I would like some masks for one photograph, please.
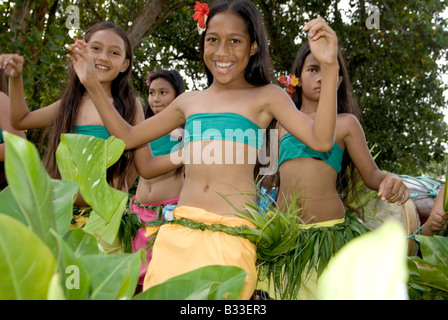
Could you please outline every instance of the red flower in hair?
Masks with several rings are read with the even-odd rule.
[[[279,82],[285,85],[286,85],[286,90],[290,97],[292,98],[293,95],[295,91],[295,87],[299,85],[299,81],[297,77],[294,75],[289,75],[286,77],[283,76],[279,77]]]
[[[206,29],[206,22],[210,11],[207,3],[201,3],[197,0],[194,8],[195,14],[193,15],[193,19],[198,22],[198,27],[200,34]]]

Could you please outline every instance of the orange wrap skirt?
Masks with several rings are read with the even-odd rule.
[[[247,272],[246,281],[238,299],[250,299],[256,287],[257,277],[256,262],[257,258],[255,245],[247,239],[218,231],[193,229],[177,224],[167,224],[160,227],[153,249],[152,259],[144,280],[143,291],[173,277],[209,265],[223,265],[240,267]],[[243,225],[255,228],[253,224],[244,218],[224,216],[209,212],[200,208],[181,206],[174,209],[174,217],[178,219],[183,218],[207,224],[219,224],[231,227],[237,227]],[[154,228],[148,228],[146,236],[152,235]]]

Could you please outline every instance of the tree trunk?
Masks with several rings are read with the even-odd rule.
[[[170,14],[176,10],[180,8],[185,6],[189,6],[193,7],[195,3],[191,1],[180,1],[174,4],[168,8],[167,7],[167,1],[163,0],[147,0],[141,14],[135,19],[132,26],[128,32],[128,36],[130,40],[133,50],[140,45],[141,39],[151,34],[160,24],[165,22]],[[168,9],[164,10],[166,7]]]
[[[167,5],[167,0],[147,0],[143,9],[141,13],[135,20],[132,26],[128,32],[128,36],[130,40],[133,49],[140,45],[141,40],[149,29],[156,23],[158,15],[162,12],[163,8]]]
[[[14,41],[22,42],[22,35],[18,31],[22,30],[26,30],[27,24],[25,20],[27,18],[30,16],[30,12],[32,5],[32,1],[28,0],[24,0],[20,4],[16,4],[13,11],[12,16],[12,21],[10,29],[14,32],[14,39],[11,40]]]

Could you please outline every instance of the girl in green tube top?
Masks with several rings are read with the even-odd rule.
[[[139,178],[135,196],[132,198],[131,210],[140,216],[141,219],[146,222],[157,218],[158,213],[162,212],[165,206],[170,205],[176,205],[182,188],[184,178],[183,166],[172,171],[152,179]],[[173,70],[160,70],[148,76],[148,105],[145,114],[145,118],[151,117],[159,113],[167,107],[174,99],[185,91],[185,86],[184,81],[179,73]],[[183,129],[179,128],[174,130],[170,133],[150,143],[152,154],[157,157],[176,152],[181,149]],[[151,238],[145,236],[145,230],[140,228],[133,242],[133,250],[136,251],[142,248],[146,249],[147,245]],[[145,266],[142,262],[137,292],[141,291],[146,270]],[[147,250],[146,258],[148,266],[151,260],[151,251]]]
[[[252,223],[235,215],[237,211],[246,212],[246,202],[256,203],[254,174],[255,160],[250,157],[257,148],[257,131],[266,129],[274,117],[295,136],[317,151],[328,151],[333,144],[336,114],[337,38],[334,32],[322,18],[310,21],[303,29],[309,33],[312,53],[323,64],[322,89],[326,96],[319,103],[318,117],[313,121],[296,108],[286,93],[278,86],[271,83],[271,65],[266,31],[259,11],[250,0],[217,0],[210,6],[197,2],[195,8],[202,33],[200,39],[200,53],[205,65],[209,86],[205,90],[186,92],[178,97],[160,113],[136,125],[127,124],[114,109],[94,73],[94,67],[86,44],[79,42],[69,48],[72,53],[71,59],[81,82],[85,86],[109,132],[124,140],[127,148],[131,149],[157,139],[185,123],[186,128],[183,158],[185,166],[185,177],[177,206],[173,213],[174,217],[208,225],[222,224],[229,227],[237,227]],[[144,283],[144,290],[174,276],[208,265],[226,265],[239,266],[247,272],[246,280],[239,299],[250,299],[257,283],[256,259],[256,246],[247,239],[237,236],[173,223],[160,226],[153,248],[153,254]]]
[[[323,153],[312,150],[306,145],[292,136],[285,128],[279,125],[279,172],[280,182],[277,203],[281,209],[286,209],[294,194],[303,209],[300,217],[304,223],[304,228],[309,229],[310,233],[329,232],[342,232],[348,228],[352,231],[345,234],[359,235],[368,230],[353,218],[352,212],[346,212],[350,207],[346,200],[342,201],[336,184],[346,187],[343,194],[347,194],[348,188],[354,188],[354,169],[356,168],[367,187],[378,192],[378,196],[385,201],[402,204],[409,200],[409,190],[397,175],[381,171],[375,163],[368,148],[363,130],[360,124],[360,110],[352,94],[352,88],[341,52],[338,49],[339,76],[337,96],[338,102],[335,143],[330,151]],[[305,42],[298,52],[293,68],[293,75],[289,77],[290,88],[294,88],[294,92],[290,89],[290,94],[297,108],[314,120],[318,118],[319,102],[323,98],[322,85],[322,66]],[[299,299],[315,299],[316,274],[311,274],[308,281],[303,281],[300,291]],[[333,255],[339,248],[336,241],[332,241]],[[349,241],[351,237],[345,237],[341,246]],[[324,256],[319,252],[313,252],[320,257]],[[315,244],[310,242],[311,247]]]
[[[24,98],[24,90],[22,77],[23,57],[13,54],[0,55],[0,67],[4,68],[10,80],[10,96],[12,108],[11,113],[12,125],[19,130],[43,128],[49,128],[48,146],[44,159],[45,165],[51,177],[55,179],[60,178],[56,162],[55,153],[60,141],[60,134],[65,133],[76,133],[96,136],[100,138],[107,139],[110,135],[95,107],[92,100],[71,66],[69,66],[68,84],[59,100],[49,106],[30,112]],[[95,61],[95,70],[98,79],[107,97],[108,101],[127,123],[134,125],[144,120],[143,110],[139,101],[133,94],[130,77],[132,68],[133,58],[132,49],[126,34],[120,27],[108,22],[102,22],[89,29],[85,35],[85,44],[89,43],[89,49]],[[125,192],[132,186],[137,176],[136,158],[148,159],[150,155],[149,147],[126,151],[117,163],[108,169],[107,178],[111,186]],[[80,207],[89,207],[79,194],[74,204]]]

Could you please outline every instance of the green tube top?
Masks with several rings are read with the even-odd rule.
[[[205,140],[227,140],[244,143],[253,146],[257,148],[261,148],[263,141],[264,131],[256,124],[249,119],[241,115],[234,113],[200,113],[189,116],[185,125],[184,141],[186,146],[190,141]]]
[[[166,155],[179,150],[182,148],[182,142],[179,141],[170,135],[166,135],[162,137],[151,142],[150,143],[151,149],[154,156]]]
[[[102,126],[88,125],[76,125],[73,133],[78,134],[89,135],[106,140],[110,137],[110,135],[106,128],[107,127]]]
[[[279,166],[285,161],[296,158],[316,158],[325,161],[329,165],[334,168],[338,174],[341,170],[341,166],[343,155],[343,151],[341,147],[336,143],[334,143],[333,148],[328,152],[323,153],[315,151],[310,148],[297,139],[289,133],[286,133],[282,138],[279,145]]]

